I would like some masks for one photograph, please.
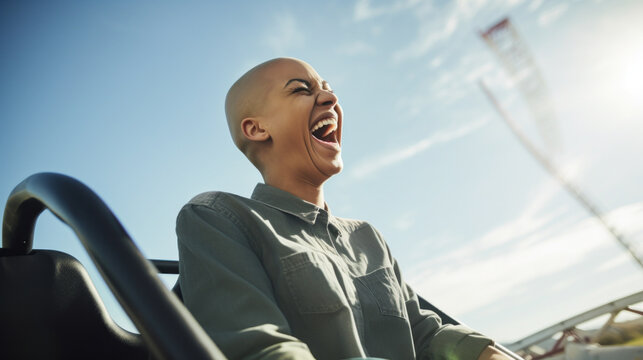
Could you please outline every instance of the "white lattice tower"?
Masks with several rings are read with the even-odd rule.
[[[504,18],[480,34],[484,41],[497,56],[513,83],[518,89],[524,98],[530,111],[534,118],[538,130],[546,147],[545,151],[551,156],[561,149],[560,138],[557,123],[556,116],[549,92],[538,68],[529,50],[508,18]]]

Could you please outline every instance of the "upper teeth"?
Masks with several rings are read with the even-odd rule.
[[[337,124],[337,120],[333,118],[328,118],[318,122],[311,130],[311,132],[313,132],[323,127],[324,126],[332,124]]]

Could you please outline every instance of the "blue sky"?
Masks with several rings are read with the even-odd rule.
[[[384,234],[407,279],[419,293],[469,325],[502,341],[511,341],[602,303],[642,290],[643,272],[606,232],[521,147],[479,89],[478,82],[482,78],[534,144],[544,146],[522,98],[477,33],[508,15],[533,55],[552,96],[560,145],[551,155],[559,169],[600,206],[611,222],[643,257],[643,167],[639,164],[643,148],[643,69],[643,4],[639,1],[550,1],[492,0],[444,1],[401,0],[397,1],[328,1],[323,3],[286,1],[190,2],[35,2],[3,1],[0,8],[0,198],[6,199],[12,188],[31,173],[53,171],[75,176],[96,191],[117,215],[147,257],[177,259],[174,219],[181,206],[199,192],[217,190],[249,195],[261,178],[230,141],[222,106],[227,89],[246,69],[275,56],[294,56],[309,62],[334,88],[344,109],[343,154],[345,170],[326,184],[327,201],[336,216],[369,220]],[[88,259],[71,232],[46,212],[36,228],[35,248],[52,248],[70,252],[87,264]],[[124,323],[113,299],[105,295],[108,308]]]

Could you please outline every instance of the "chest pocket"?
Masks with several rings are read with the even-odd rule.
[[[334,312],[348,305],[345,295],[336,277],[334,269],[331,263],[324,255],[314,252],[303,252],[290,255],[280,259],[282,264],[285,278],[292,298],[296,304],[298,311],[303,314],[310,313],[327,313]]]
[[[405,313],[405,302],[399,285],[391,267],[384,267],[358,278],[359,281],[369,289],[371,294],[375,299],[382,315],[397,316],[397,317],[406,318]]]

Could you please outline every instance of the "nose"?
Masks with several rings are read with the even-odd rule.
[[[332,91],[328,90],[321,90],[317,98],[317,105],[322,106],[327,106],[332,107],[338,103],[338,98]]]

